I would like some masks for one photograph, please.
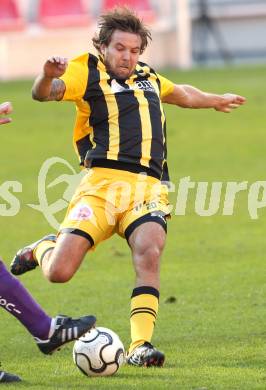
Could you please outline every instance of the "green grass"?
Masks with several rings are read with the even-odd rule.
[[[0,359],[4,368],[23,376],[24,382],[7,388],[54,389],[171,389],[246,390],[266,388],[265,354],[266,318],[265,254],[266,208],[259,210],[259,219],[251,220],[247,209],[248,191],[237,194],[234,215],[222,216],[222,205],[217,214],[211,217],[200,217],[195,211],[195,190],[191,190],[186,216],[173,216],[169,224],[168,240],[162,263],[162,279],[160,312],[153,341],[161,349],[165,351],[167,358],[164,369],[141,369],[124,366],[115,377],[107,378],[87,378],[79,373],[72,362],[70,345],[52,357],[43,357],[38,351],[31,337],[20,324],[5,311],[1,310]],[[192,181],[248,181],[249,185],[258,180],[266,180],[265,167],[265,112],[266,108],[265,85],[266,69],[261,67],[214,70],[197,70],[189,72],[167,72],[168,77],[177,82],[192,84],[209,91],[238,93],[247,97],[247,105],[229,115],[207,110],[185,110],[174,107],[166,107],[168,124],[169,163],[172,181],[178,186],[180,178],[190,176]],[[15,194],[20,203],[20,211],[15,217],[0,217],[1,253],[8,264],[16,249],[52,230],[42,215],[28,207],[27,203],[37,203],[37,177],[41,165],[47,157],[58,156],[65,159],[78,169],[71,142],[74,108],[69,104],[40,104],[31,100],[30,93],[31,82],[1,83],[1,100],[12,100],[15,108],[12,124],[1,128],[0,152],[1,156],[0,185],[8,180],[16,180],[22,183],[22,192]],[[129,251],[125,242],[118,237],[114,237],[98,247],[95,252],[86,258],[80,270],[70,283],[63,285],[53,285],[46,281],[38,270],[20,278],[51,316],[61,312],[71,314],[96,313],[99,325],[113,328],[127,346],[129,342],[129,301],[134,279]],[[65,189],[61,184],[57,190],[51,191],[51,199]],[[65,168],[58,166],[52,174],[66,173]],[[177,299],[174,303],[167,303],[167,298],[173,296]],[[176,192],[170,198],[175,203]],[[0,205],[6,201],[0,197]]]

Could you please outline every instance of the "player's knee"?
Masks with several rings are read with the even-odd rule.
[[[53,283],[64,283],[68,281],[69,279],[70,281],[70,277],[68,277],[68,276],[57,273],[51,272],[53,273],[48,273],[46,276],[49,281]]]
[[[141,256],[146,258],[150,258],[155,260],[159,258],[163,250],[164,246],[164,240],[159,238],[158,237],[156,241],[151,240],[144,242],[136,248],[136,251],[135,251],[138,256]]]
[[[158,273],[159,271],[159,267],[161,251],[159,247],[157,246],[148,246],[135,257],[136,272],[140,274],[144,272],[153,273]]]
[[[150,260],[151,262],[156,263],[159,259],[161,254],[161,250],[160,250],[159,246],[152,246],[147,248],[144,253],[144,257]]]
[[[46,275],[47,278],[50,282],[55,283],[64,283],[70,280],[72,276],[72,272],[71,274],[68,270],[65,270],[60,267],[51,267],[47,270]]]

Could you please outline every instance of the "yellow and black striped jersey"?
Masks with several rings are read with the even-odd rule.
[[[122,165],[124,163],[144,167],[160,179],[167,180],[166,172],[167,168],[166,161],[167,154],[166,149],[166,121],[161,99],[172,92],[174,88],[174,84],[157,73],[145,63],[138,62],[134,74],[126,80],[117,79],[108,72],[101,57],[86,53],[70,61],[65,73],[61,78],[65,84],[66,88],[63,100],[74,101],[77,109],[77,114],[73,138],[75,148],[83,165],[85,159],[91,162],[104,161],[112,161]]]

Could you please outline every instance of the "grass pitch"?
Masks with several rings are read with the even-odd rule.
[[[85,378],[72,363],[72,347],[68,346],[52,357],[41,356],[31,337],[12,316],[0,310],[0,359],[4,369],[22,376],[23,382],[7,388],[22,389],[134,389],[249,390],[266,388],[265,353],[266,292],[265,281],[265,250],[266,208],[258,210],[258,219],[251,219],[248,210],[248,190],[237,194],[233,216],[222,216],[224,191],[223,187],[221,206],[215,216],[201,217],[195,211],[195,190],[190,190],[185,217],[173,215],[169,225],[168,240],[162,263],[162,279],[160,309],[153,342],[166,353],[167,360],[164,369],[142,369],[124,366],[115,377],[107,378]],[[266,72],[263,67],[216,70],[200,70],[188,72],[168,72],[166,76],[179,83],[188,83],[213,92],[236,92],[247,97],[247,105],[229,115],[207,110],[187,110],[167,106],[169,159],[171,178],[177,189],[181,178],[189,176],[192,181],[248,182],[248,189],[253,182],[266,180],[265,167],[265,82]],[[66,160],[78,170],[77,161],[72,148],[72,127],[74,120],[74,107],[70,104],[32,102],[30,95],[31,82],[1,83],[1,101],[11,100],[15,108],[13,123],[1,128],[0,207],[1,254],[8,264],[18,248],[52,230],[43,215],[27,205],[38,203],[37,180],[41,165],[49,157],[57,156]],[[126,346],[129,342],[129,300],[134,280],[129,251],[125,242],[116,236],[98,247],[95,253],[88,256],[72,281],[63,285],[49,284],[38,269],[20,278],[50,315],[61,313],[75,315],[94,313],[98,316],[98,325],[109,327],[118,333]],[[17,198],[19,209],[15,216],[3,216],[14,205],[4,199],[3,184],[7,181],[19,181],[23,191],[12,194]],[[50,203],[61,198],[66,188],[63,183],[48,190]],[[56,166],[51,174],[55,177],[63,173],[64,167]],[[171,201],[175,204],[177,192],[171,194]],[[60,221],[65,211],[61,211],[56,216]]]

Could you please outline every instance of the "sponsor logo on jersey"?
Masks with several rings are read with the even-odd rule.
[[[138,89],[146,91],[155,92],[155,90],[151,82],[147,80],[138,80],[136,81],[137,89]]]
[[[136,80],[134,85],[130,86],[127,84],[123,82],[118,82],[117,80],[113,79],[111,82],[111,87],[112,91],[114,94],[132,90],[140,90],[153,92],[155,93],[156,92],[155,89],[150,81],[146,80]]]

